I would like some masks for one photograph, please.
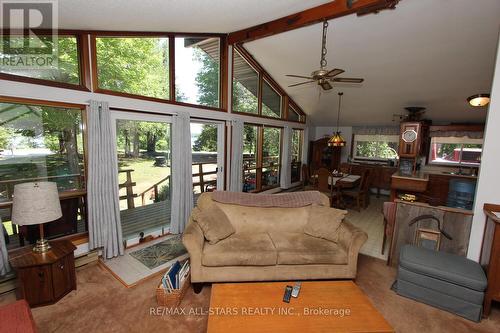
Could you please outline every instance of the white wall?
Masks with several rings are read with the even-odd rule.
[[[341,162],[347,162],[347,159],[350,154],[351,150],[352,140],[352,127],[339,127],[342,136],[346,142],[346,146],[342,148],[341,158]],[[331,126],[329,127],[314,127],[313,140],[317,140],[322,138],[326,136],[331,136],[337,128]]]
[[[483,211],[483,207],[484,203],[500,204],[500,179],[498,171],[500,164],[500,61],[500,39],[499,41],[497,55],[496,66],[491,94],[491,101],[488,112],[486,123],[482,156],[478,182],[477,185],[473,219],[468,251],[468,258],[478,261],[480,256],[485,220],[485,215]]]

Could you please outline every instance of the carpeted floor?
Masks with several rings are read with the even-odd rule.
[[[203,315],[194,315],[156,316],[149,313],[156,307],[155,294],[157,279],[147,280],[133,288],[127,289],[105,269],[95,264],[77,269],[78,290],[71,293],[54,305],[33,309],[33,315],[40,332],[73,332],[205,332],[208,318]],[[456,333],[467,332],[498,332],[500,325],[500,310],[498,306],[494,308],[490,317],[477,324],[437,309],[398,296],[389,289],[395,277],[395,270],[389,267],[381,260],[361,255],[359,261],[358,278],[356,282],[367,295],[375,306],[398,332],[406,333],[419,332],[452,332]],[[205,287],[200,295],[196,295],[190,289],[181,304],[183,309],[207,309],[210,301],[210,287]],[[15,298],[13,292],[0,297],[0,305],[12,302]]]

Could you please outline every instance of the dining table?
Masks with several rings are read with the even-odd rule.
[[[351,189],[356,187],[360,184],[361,177],[360,175],[346,174],[341,174],[335,175],[333,174],[329,176],[328,181],[329,186],[332,187],[332,190],[336,190],[337,193],[336,198],[336,207],[346,207],[345,203],[342,198],[342,193],[341,193],[343,189]],[[312,174],[311,178],[313,186],[316,184],[318,178],[317,174]]]

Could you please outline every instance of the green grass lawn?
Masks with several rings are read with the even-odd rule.
[[[131,174],[132,181],[136,183],[136,186],[134,186],[133,191],[135,194],[139,194],[170,174],[170,167],[164,167],[154,166],[155,158],[119,158],[119,170],[127,169],[131,169],[135,170]],[[126,181],[126,173],[119,173],[119,183],[121,184]],[[140,197],[134,199],[136,207],[143,205]],[[121,200],[120,205],[120,209],[126,209],[126,200]],[[126,189],[124,188],[120,190],[120,195],[126,195]],[[147,204],[152,202],[147,194],[146,198]],[[159,185],[162,186],[168,183],[166,182]]]

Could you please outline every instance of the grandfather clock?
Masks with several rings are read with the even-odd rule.
[[[421,143],[422,137],[422,124],[419,122],[402,122],[400,129],[399,151],[400,163],[399,168],[401,173],[407,174],[411,174],[415,173],[416,169],[417,159],[420,154]]]

